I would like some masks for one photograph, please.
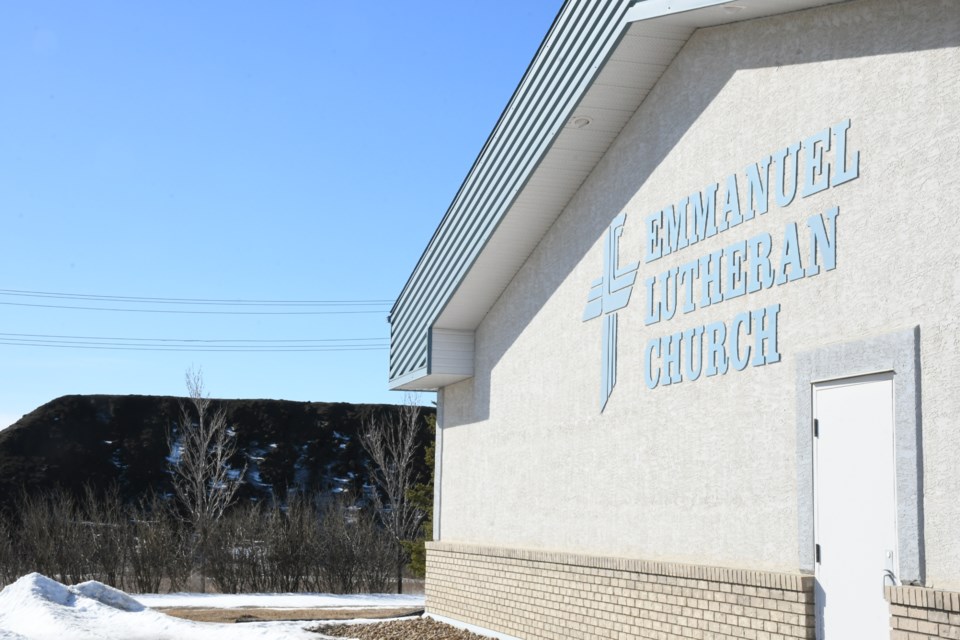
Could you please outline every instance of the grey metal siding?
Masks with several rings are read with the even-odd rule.
[[[626,13],[634,0],[568,0],[526,74],[399,297],[391,314],[390,381],[394,382],[429,364],[428,329],[447,303],[459,283],[568,118],[617,39]]]

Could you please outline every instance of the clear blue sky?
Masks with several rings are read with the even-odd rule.
[[[308,306],[224,306],[106,298],[393,302],[562,4],[561,0],[458,2],[334,2],[330,0],[163,2],[33,0],[0,5],[0,337],[0,357],[0,428],[47,401],[64,394],[183,394],[186,368],[202,368],[210,395],[323,401],[402,402],[402,395],[387,390],[387,304]],[[347,351],[219,352],[196,350],[233,346],[280,347],[344,347]],[[280,314],[174,313],[170,311],[284,311]],[[361,313],[293,315],[289,311],[365,311]],[[126,345],[187,351],[117,349]],[[104,311],[61,307],[92,307],[146,311]]]

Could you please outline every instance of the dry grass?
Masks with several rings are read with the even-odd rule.
[[[245,608],[228,608],[178,607],[162,608],[157,606],[156,610],[175,617],[202,622],[232,623],[237,622],[339,620],[358,619],[380,619],[423,614],[423,609],[400,608],[390,609],[341,609],[319,608],[295,609],[278,609],[257,607]]]

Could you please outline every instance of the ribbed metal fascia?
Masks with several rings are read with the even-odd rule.
[[[551,29],[407,282],[391,312],[391,339],[389,379],[393,382],[425,367],[429,375],[429,329],[451,297],[502,218],[548,150],[600,68],[619,36],[624,16],[635,0],[568,0],[558,15]]]

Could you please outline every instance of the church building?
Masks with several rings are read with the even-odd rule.
[[[391,313],[390,387],[438,392],[434,541],[427,543],[427,614],[510,638],[921,640],[960,637],[960,223],[960,2],[948,0],[567,0],[400,294]]]

